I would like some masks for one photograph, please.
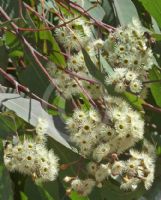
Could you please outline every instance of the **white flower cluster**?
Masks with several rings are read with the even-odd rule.
[[[88,194],[94,186],[102,187],[102,182],[110,177],[119,181],[120,183],[120,188],[126,190],[135,190],[140,183],[143,182],[146,189],[149,189],[153,181],[154,175],[154,168],[155,152],[154,148],[150,143],[145,140],[141,152],[129,148],[134,146],[139,140],[143,139],[144,129],[144,122],[140,114],[132,109],[126,101],[118,97],[106,96],[104,99],[106,107],[106,111],[103,119],[97,110],[91,109],[88,111],[84,111],[80,109],[75,110],[72,118],[69,118],[66,123],[67,130],[70,132],[70,136],[71,140],[78,148],[81,155],[94,160],[87,165],[87,170],[89,175],[92,176],[93,181],[91,185],[86,188],[84,182],[89,179],[81,180],[77,178],[71,181],[71,189],[78,191],[77,192],[82,195]],[[119,160],[118,157],[128,151],[129,158],[124,160]],[[73,187],[72,183],[76,183],[80,186],[77,188]]]
[[[133,146],[135,143],[143,138],[144,130],[144,122],[139,113],[135,111],[129,106],[127,102],[120,98],[116,97],[106,97],[105,100],[106,107],[108,108],[106,113],[104,115],[105,119],[102,120],[97,110],[92,109],[88,111],[79,110],[75,110],[73,117],[68,119],[66,123],[69,131],[71,135],[70,137],[72,142],[76,144],[76,146],[80,148],[80,153],[85,156],[92,156],[92,158],[98,162],[100,162],[104,159],[107,159],[108,154],[115,152],[120,153],[124,152],[127,149]]]
[[[55,80],[57,85],[61,90],[65,98],[69,99],[73,96],[76,96],[84,92],[85,91],[94,99],[98,99],[102,94],[102,89],[101,85],[97,84],[92,84],[88,82],[83,80],[77,79],[77,81],[69,76],[69,74],[67,74],[61,71],[57,71],[57,72],[54,79]],[[85,75],[82,77],[86,78],[87,76]]]
[[[126,190],[135,190],[137,187],[139,183],[143,182],[146,189],[148,190],[152,185],[154,178],[154,171],[155,167],[154,162],[154,156],[152,156],[149,154],[143,152],[139,152],[131,148],[130,153],[131,156],[129,160],[125,162],[124,166],[117,175],[121,175],[122,179],[121,180],[121,184],[120,188]]]
[[[70,98],[74,95],[78,95],[82,92],[82,88],[97,102],[102,101],[103,109],[97,110],[93,108],[86,110],[79,108],[75,110],[73,116],[66,121],[66,127],[70,134],[70,140],[78,149],[79,153],[83,156],[92,160],[87,166],[88,178],[84,179],[77,177],[73,178],[67,177],[66,181],[71,183],[71,188],[68,190],[74,190],[83,196],[87,196],[95,186],[102,187],[103,182],[109,177],[117,180],[120,184],[120,188],[126,190],[135,190],[142,181],[148,190],[153,182],[154,172],[154,162],[155,158],[154,147],[148,143],[144,145],[141,152],[131,149],[138,141],[143,140],[144,130],[144,121],[140,113],[136,111],[122,98],[109,96],[103,89],[103,86],[86,81],[57,69],[55,72],[55,79],[58,86],[62,91],[66,98]],[[144,30],[138,21],[134,19],[132,23],[125,27],[117,28],[114,32],[109,34],[108,38],[105,42],[100,39],[96,40],[93,37],[86,18],[72,21],[72,22],[56,31],[56,37],[58,41],[67,52],[69,56],[67,60],[67,70],[87,79],[93,79],[88,70],[81,49],[82,46],[88,53],[96,67],[101,68],[99,57],[100,53],[107,60],[114,70],[106,79],[106,84],[114,86],[116,92],[121,93],[127,90],[137,94],[141,92],[143,88],[143,81],[146,80],[148,70],[153,66],[153,55],[151,50],[148,45],[148,41],[144,34]],[[121,154],[128,154],[128,158],[122,159]],[[69,16],[66,20],[70,20]],[[148,151],[150,147],[151,152]]]
[[[77,82],[71,75],[60,70],[56,70],[56,72],[54,68],[52,71],[52,65],[48,67],[48,71],[50,71],[50,74],[54,74],[54,80],[55,80],[57,85],[61,90],[63,93],[63,94],[67,99],[72,97],[73,96],[78,95],[81,93],[83,93],[83,89],[88,92],[89,95],[94,99],[98,99],[102,94],[102,86],[99,84],[95,83],[91,84],[91,83],[85,80],[80,80],[82,79],[77,78]],[[69,58],[67,62],[67,66],[70,71],[75,73],[79,76],[89,79],[94,80],[92,76],[89,73],[85,63],[84,58],[81,51],[79,53],[74,55]],[[96,58],[97,57],[93,56],[93,60],[96,60]],[[52,72],[55,71],[55,73]]]
[[[75,16],[65,16],[63,22],[61,19],[58,24],[59,25],[60,25],[66,22],[68,23],[65,25],[67,26],[63,26],[60,28],[56,29],[55,35],[60,44],[66,49],[71,50],[75,50],[77,51],[81,49],[81,46],[86,46],[86,43],[91,39],[92,33],[89,25],[89,21],[82,17],[74,20],[72,19],[77,17]],[[69,22],[70,20],[70,23],[67,22]]]
[[[78,109],[79,110],[75,110],[73,117],[68,119],[66,122],[67,126],[66,127],[69,131],[71,135],[70,137],[72,142],[76,144],[80,149],[80,153],[85,156],[89,156],[92,152],[94,148],[94,146],[98,143],[99,139],[98,131],[101,129],[101,125],[102,125],[100,116],[96,110],[92,109],[86,112]]]
[[[102,48],[104,43],[101,39],[95,40],[92,35],[91,29],[89,25],[90,21],[85,18],[81,17],[82,18],[76,19],[61,28],[57,29],[55,35],[56,33],[56,38],[59,43],[66,49],[69,54],[69,58],[67,60],[67,69],[75,73],[79,76],[89,79],[93,79],[93,78],[89,73],[80,47],[84,47],[89,54],[91,58],[92,61],[97,65],[98,65],[98,60],[96,56],[98,54],[98,50]],[[54,77],[54,79],[66,98],[71,98],[72,96],[79,95],[79,94],[84,92],[83,89],[88,92],[89,95],[94,99],[95,99],[99,98],[102,93],[102,89],[100,85],[96,84],[91,84],[90,82],[82,80],[78,78],[77,81],[71,76],[68,74],[60,70],[55,70],[55,65],[54,67],[51,63],[50,67],[48,64],[48,70],[50,74]],[[73,18],[68,16],[68,17],[64,20],[69,21]],[[62,21],[58,23],[60,24],[65,23]]]
[[[64,181],[71,184],[71,188],[68,190],[72,191],[71,190],[77,191],[79,195],[84,196],[85,196],[89,195],[94,187],[102,188],[103,183],[110,178],[114,179],[120,183],[120,189],[127,191],[135,191],[142,182],[147,190],[151,187],[154,179],[155,159],[155,150],[154,146],[150,144],[146,139],[144,142],[144,144],[141,152],[138,151],[134,149],[130,149],[129,152],[128,159],[120,160],[118,158],[115,160],[110,161],[106,163],[102,163],[94,162],[92,161],[87,164],[87,168],[88,178],[83,180],[82,180],[77,177],[65,177]]]
[[[72,189],[78,193],[78,194],[82,196],[86,196],[90,194],[95,185],[95,181],[94,180],[89,178],[84,180],[82,180],[78,178],[77,178],[73,180],[72,179],[71,185],[71,189]]]
[[[104,50],[108,61],[114,69],[114,73],[107,77],[107,85],[111,84],[115,86],[115,91],[120,93],[125,91],[127,89],[134,93],[139,93],[142,88],[142,83],[146,78],[146,74],[149,69],[151,69],[152,65],[154,64],[152,50],[148,46],[148,39],[144,35],[145,30],[142,27],[139,21],[133,18],[133,22],[126,27],[121,27],[116,29],[115,33],[110,33],[108,38],[104,46]]]
[[[124,91],[129,90],[133,93],[140,93],[143,87],[141,80],[141,77],[139,73],[135,71],[130,70],[126,68],[115,68],[113,74],[107,77],[106,82],[106,83],[110,85],[111,84],[115,86],[114,90],[119,93],[126,92]]]
[[[47,181],[51,181],[55,180],[58,174],[58,158],[54,153],[52,150],[47,150],[45,143],[47,137],[43,134],[45,134],[47,130],[47,125],[48,127],[46,120],[42,119],[39,119],[36,129],[37,134],[35,138],[29,139],[24,139],[23,141],[19,141],[16,145],[12,144],[12,142],[9,143],[4,150],[4,161],[5,165],[9,171],[17,171],[23,174],[26,174],[32,176],[32,178],[36,181],[40,181],[42,182]]]

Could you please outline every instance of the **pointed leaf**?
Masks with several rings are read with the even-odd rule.
[[[114,0],[114,2],[113,0],[116,11],[117,15],[121,25],[124,26],[130,23],[131,22],[133,17],[138,18],[139,18],[137,11],[132,1],[130,0]]]

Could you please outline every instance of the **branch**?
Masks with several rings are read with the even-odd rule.
[[[71,1],[69,1],[69,3],[70,7],[71,7],[76,10],[84,16],[92,20],[95,25],[100,27],[108,31],[109,32],[111,32],[115,30],[117,28],[115,28],[100,21],[96,19],[89,14],[88,10],[86,10],[76,3],[75,3]],[[55,1],[59,4],[60,4],[60,1],[58,0]]]
[[[146,102],[145,102],[141,105],[143,105],[143,107],[149,110],[159,113],[161,113],[161,108],[156,107]]]
[[[22,42],[28,49],[33,57],[35,61],[44,73],[52,85],[54,89],[58,89],[57,90],[63,98],[65,96],[63,96],[61,91],[54,81],[50,76],[45,68],[39,60],[36,54],[36,53],[41,54],[35,50],[28,42],[24,37],[24,36],[21,35],[18,29],[18,27],[15,23],[11,22],[11,25],[15,31],[16,35],[19,37]],[[3,17],[7,20],[11,20],[9,16],[7,14],[2,8],[3,7],[0,7],[0,11]]]
[[[161,80],[151,80],[147,81],[144,81],[143,84],[158,83],[161,82]]]
[[[25,93],[27,94],[31,97],[39,101],[40,103],[45,105],[54,110],[58,110],[59,109],[55,106],[47,102],[43,99],[39,97],[35,94],[30,92],[30,90],[26,87],[20,84],[13,78],[1,68],[0,69],[0,74],[14,86],[15,86],[18,93],[20,91]]]

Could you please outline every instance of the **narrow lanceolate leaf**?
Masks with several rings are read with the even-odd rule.
[[[57,129],[55,127],[52,116],[51,116],[42,108],[40,103],[37,101],[33,99],[22,98],[20,95],[16,94],[10,94],[0,93],[0,101],[2,105],[6,107],[10,110],[14,111],[19,117],[23,119],[27,122],[34,126],[36,126],[39,116],[40,118],[44,118],[48,121],[49,125],[48,132],[49,136],[50,136],[57,141],[68,148],[70,148],[70,146],[64,138],[62,133],[59,133]]]
[[[126,98],[127,100],[132,106],[138,110],[141,110],[139,111],[143,110],[142,104],[144,103],[144,100],[139,97],[136,95],[132,94],[128,92],[124,92],[123,97],[124,95],[125,100]]]
[[[161,81],[159,82],[154,82],[150,84],[150,88],[153,96],[157,105],[161,107],[161,94],[160,96],[161,92]],[[159,70],[158,71],[157,67],[154,67],[150,70],[149,77],[151,81],[156,80],[161,80],[161,74]]]
[[[91,200],[87,197],[82,197],[75,192],[72,192],[70,196],[70,199],[73,200]]]
[[[102,200],[130,200],[139,199],[139,197],[140,197],[145,193],[145,189],[144,189],[143,185],[140,184],[138,188],[134,191],[125,191],[121,190],[119,186],[115,183],[109,180],[107,184],[103,187],[101,192]]]
[[[132,1],[130,0],[116,0],[112,1],[114,2],[114,7],[116,11],[119,21],[122,26],[124,26],[128,24],[132,21],[132,18],[139,18],[137,11]]]
[[[1,45],[0,43],[0,66],[1,68],[6,69],[7,68],[8,60],[8,54],[6,46],[3,44]]]
[[[8,172],[3,165],[0,165],[0,199],[3,200],[13,200],[13,195],[11,182],[10,177]]]
[[[16,116],[15,115],[13,112],[3,112],[1,113],[0,114],[0,137],[3,138],[7,138],[7,137],[15,135],[17,131],[22,125],[22,120]]]
[[[91,75],[102,83],[104,84],[104,83],[106,76],[106,75],[99,70],[96,66],[91,59],[89,55],[85,49],[82,49],[82,54],[83,52],[85,62],[88,69]]]
[[[53,63],[55,64],[62,65],[60,66],[65,67],[65,61],[64,57],[61,53],[61,51],[58,44],[54,38],[54,37],[51,32],[52,31],[40,31],[39,34],[40,42],[45,41],[49,43],[50,43],[50,45],[46,44],[47,45],[46,50],[49,55],[51,61],[55,62]],[[42,26],[39,27],[41,28],[45,28],[43,24]]]
[[[151,1],[153,0],[139,0],[143,5],[145,8],[149,13],[151,15],[154,17],[160,27],[161,27],[161,1],[159,0]]]
[[[152,17],[152,26],[155,32],[155,34],[160,34],[161,32],[157,23],[155,19]]]
[[[110,65],[102,55],[100,55],[100,62],[103,69],[108,75],[110,75],[114,72],[112,67]]]
[[[8,172],[4,166],[3,162],[2,143],[0,139],[0,200],[13,200],[12,182],[10,178],[10,176]]]

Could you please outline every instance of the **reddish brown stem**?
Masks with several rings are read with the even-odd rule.
[[[161,108],[156,107],[148,103],[145,102],[141,105],[143,105],[143,107],[149,110],[159,113],[161,113]]]
[[[69,3],[70,7],[76,10],[84,16],[92,20],[95,25],[100,27],[108,31],[109,32],[111,32],[115,30],[115,28],[102,22],[98,20],[97,20],[89,14],[88,10],[86,10],[76,3],[75,3],[71,1],[69,1]],[[60,1],[58,0],[55,1],[60,4]]]
[[[1,68],[0,69],[0,74],[14,86],[15,86],[17,91],[19,92],[19,91],[23,92],[27,94],[31,97],[39,101],[40,103],[45,105],[54,110],[58,110],[59,109],[55,106],[51,104],[50,104],[43,99],[39,97],[35,94],[30,92],[30,90],[26,87],[20,84],[13,78]]]
[[[54,88],[56,88],[59,93],[63,96],[61,91],[58,87],[55,82],[50,76],[45,68],[39,60],[36,54],[36,53],[41,54],[35,50],[28,42],[19,32],[17,25],[15,23],[11,22],[11,25],[15,31],[16,35],[19,37],[22,42],[28,49],[32,55],[35,61],[44,73]],[[2,8],[3,7],[0,7],[0,11],[3,17],[7,20],[11,20],[9,16],[7,14]]]
[[[84,94],[89,100],[89,101],[94,107],[98,107],[97,106],[90,95],[89,94],[79,82],[76,77],[75,79],[74,77],[74,79]]]

